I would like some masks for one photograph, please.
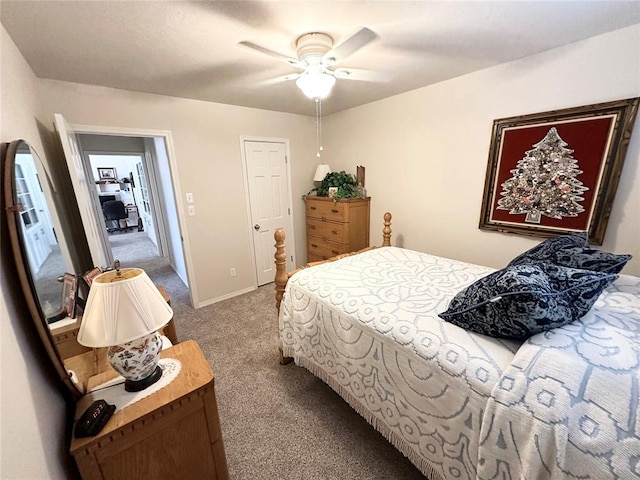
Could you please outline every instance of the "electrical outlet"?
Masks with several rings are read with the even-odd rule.
[[[235,277],[236,275],[236,269],[234,268],[230,268],[230,273],[231,277]]]
[[[191,216],[195,216],[196,214],[195,210],[195,206],[193,205],[189,205],[188,208],[188,215]]]
[[[186,200],[188,204],[194,203],[194,198],[193,193],[186,193]]]

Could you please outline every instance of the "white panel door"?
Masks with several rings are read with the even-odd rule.
[[[52,231],[43,194],[37,177],[33,156],[29,154],[15,154],[15,183],[17,202],[23,207],[19,214],[21,219],[24,236],[26,240],[27,256],[31,272],[37,273],[44,262],[52,251],[52,246],[56,243],[49,231]]]
[[[244,147],[252,229],[257,281],[260,286],[274,281],[275,272],[274,257],[274,231],[279,228],[284,228],[286,232],[293,232],[287,171],[285,143],[260,142],[245,140]],[[289,255],[287,268],[291,270],[292,266]]]
[[[91,177],[87,178],[82,159],[73,127],[66,121],[62,115],[56,113],[54,116],[56,129],[60,137],[62,147],[68,166],[72,184],[80,213],[92,259],[95,266],[105,267],[111,264],[111,255],[107,237],[104,217],[99,213],[96,196],[90,193],[96,188]]]

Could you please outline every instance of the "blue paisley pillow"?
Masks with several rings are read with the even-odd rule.
[[[447,310],[439,315],[444,320],[460,327],[479,333],[495,337],[518,339],[524,339],[536,333],[552,329],[564,325],[582,317],[590,310],[602,291],[616,279],[618,275],[564,267],[543,262],[510,266],[482,278],[460,292],[452,299]]]
[[[588,241],[587,232],[580,232],[580,233],[561,235],[554,237],[550,237],[539,244],[514,258],[507,266],[519,265],[523,263],[542,262],[549,262],[554,263],[557,252],[567,248],[584,247],[588,247]]]
[[[613,273],[619,273],[633,256],[626,254],[615,254],[595,249],[578,247],[573,248],[567,248],[557,252],[554,262],[555,264],[572,268],[584,269],[602,272]]]
[[[577,234],[562,235],[550,238],[513,259],[508,266],[537,262],[548,262],[553,264],[576,269],[583,269],[611,273],[619,273],[632,257],[631,255],[621,254],[616,254],[589,248],[587,241],[587,235],[585,231]]]

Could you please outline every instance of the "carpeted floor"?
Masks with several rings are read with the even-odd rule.
[[[188,303],[188,291],[166,263],[151,255],[139,255],[154,250],[140,236],[140,245],[134,247],[133,237],[122,234],[122,252],[115,241],[114,256],[119,253],[124,266],[138,266],[146,270],[154,282],[163,284],[172,298],[179,340],[196,339],[214,371],[218,404],[229,471],[232,480],[280,479],[285,480],[337,479],[344,480],[407,480],[424,478],[412,464],[325,384],[305,370],[294,365],[281,366],[278,362],[278,349],[274,291],[272,284],[259,288],[253,292],[198,309],[193,309]],[[127,254],[132,252],[138,250],[136,265],[127,265]]]
[[[215,372],[218,403],[228,464],[231,478],[238,480],[279,479],[342,479],[346,480],[369,479],[425,479],[412,464],[325,384],[307,371],[292,364],[283,366],[278,363],[276,316],[273,285],[267,285],[247,294],[183,314],[177,320],[179,338],[197,340]]]
[[[171,267],[167,258],[160,258],[157,253],[157,249],[145,232],[125,232],[109,234],[109,239],[114,259],[120,260],[121,267],[133,267],[142,268],[156,284],[163,286],[171,296],[173,310],[178,312],[186,307],[192,310],[189,297],[189,290]]]
[[[39,301],[42,309],[46,317],[53,315],[59,311],[61,307],[62,293],[62,283],[57,281],[58,277],[62,276],[65,272],[65,266],[60,249],[59,245],[52,245],[52,250],[33,277]]]

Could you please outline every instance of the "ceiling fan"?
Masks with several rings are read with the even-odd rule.
[[[346,58],[378,37],[376,33],[364,26],[353,35],[334,47],[332,37],[325,33],[319,32],[306,33],[296,40],[296,49],[297,59],[271,50],[249,41],[238,42],[242,45],[275,58],[303,71],[299,73],[290,74],[263,82],[269,84],[290,80],[296,80],[297,85],[307,97],[314,99],[321,99],[328,96],[337,79],[345,79],[365,81],[383,81],[384,77],[377,73],[365,70],[336,67]]]

